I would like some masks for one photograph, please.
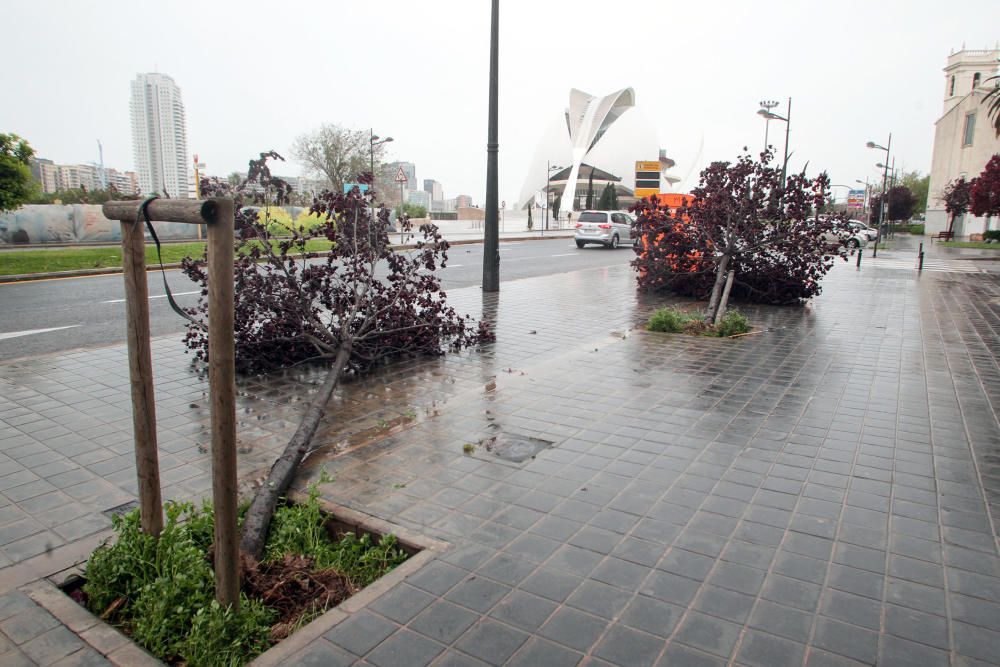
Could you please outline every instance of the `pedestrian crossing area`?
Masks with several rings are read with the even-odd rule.
[[[924,258],[923,271],[954,273],[989,273],[984,264],[993,265],[993,262],[982,262],[962,260]],[[917,270],[917,258],[902,258],[880,257],[872,258],[867,254],[862,260],[862,268],[869,266],[882,269]]]

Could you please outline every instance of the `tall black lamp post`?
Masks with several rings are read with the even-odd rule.
[[[487,183],[486,192],[485,230],[483,268],[483,280],[482,289],[486,292],[499,292],[499,269],[498,182],[498,32],[498,0],[492,0],[491,24],[489,94]]]
[[[548,231],[548,212],[550,204],[550,184],[552,172],[562,169],[562,167],[551,165],[549,161],[547,161],[547,170],[545,191],[546,203],[545,212],[544,231]]]
[[[888,176],[888,165],[891,148],[891,132],[888,139],[887,145],[883,147],[871,141],[867,142],[866,146],[871,149],[876,149],[885,151],[886,157],[883,174],[882,193],[880,203],[880,215],[879,224],[877,228],[877,236],[872,256],[877,258],[877,252],[878,246],[881,240],[881,233],[882,227],[885,221],[886,211],[886,187]]]
[[[767,108],[761,108],[757,113],[767,120],[778,120],[786,123],[786,131],[784,151],[784,159],[782,169],[782,190],[784,190],[786,180],[788,156],[790,124],[790,119],[791,99],[789,96],[786,116],[779,115],[772,112]]]

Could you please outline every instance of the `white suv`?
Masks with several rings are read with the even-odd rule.
[[[634,244],[635,240],[632,236],[632,229],[633,219],[626,213],[615,211],[582,211],[578,219],[574,240],[578,248],[582,248],[589,243],[601,244],[608,248],[615,249],[623,242]]]

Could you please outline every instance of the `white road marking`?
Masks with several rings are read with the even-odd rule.
[[[188,295],[199,294],[201,293],[200,289],[195,291],[181,292],[172,293],[175,297],[179,296]],[[117,299],[111,300],[103,301],[103,303],[123,303],[127,300],[123,299]],[[166,298],[168,295],[154,295],[147,298],[151,299]]]
[[[82,326],[80,325],[67,325],[69,326],[56,327],[5,333],[0,334],[0,340],[38,334]]]
[[[573,256],[577,256],[577,253],[569,253],[565,254],[558,254],[550,255],[550,257],[554,257]]]

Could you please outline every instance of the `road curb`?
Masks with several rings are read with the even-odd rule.
[[[50,279],[83,277],[103,275],[113,275],[122,273],[122,267],[108,267],[106,268],[85,269],[29,274],[19,274],[0,276],[0,284],[16,283]],[[549,236],[529,236],[505,237],[500,239],[500,243],[519,241],[536,241],[557,238],[571,238],[571,236],[564,233],[557,233]],[[468,245],[482,243],[482,239],[461,239],[448,242],[450,246]],[[393,250],[414,249],[414,245],[393,244]],[[182,265],[178,263],[162,264],[163,269],[179,269]],[[146,272],[156,271],[160,269],[160,264],[149,264]],[[329,253],[314,253],[318,256],[324,256]],[[302,256],[297,254],[296,259]]]

